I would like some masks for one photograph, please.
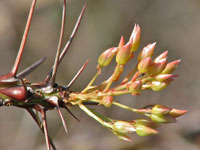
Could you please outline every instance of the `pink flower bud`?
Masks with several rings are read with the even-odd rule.
[[[169,79],[173,79],[177,77],[179,75],[165,74],[158,74],[160,75],[156,75],[155,78],[157,81],[163,82]]]
[[[156,63],[162,61],[163,59],[167,59],[168,51],[166,51],[164,52],[155,58],[154,62]]]
[[[135,132],[135,126],[134,128],[133,124],[130,123],[125,121],[116,121],[113,126],[113,129],[117,132],[124,134]]]
[[[156,104],[158,105],[155,105],[152,109],[152,114],[157,115],[163,115],[167,114],[172,110],[170,108],[160,105]]]
[[[149,73],[151,74],[155,74],[153,75],[161,73],[163,71],[167,64],[167,62],[166,58],[164,58],[160,60],[156,62],[155,61],[151,67],[150,66]]]
[[[177,67],[181,60],[175,60],[175,61],[168,63],[164,70],[161,72],[164,74],[171,74]]]
[[[112,105],[113,101],[113,97],[108,95],[109,96],[104,96],[101,102],[101,104],[102,104],[106,107],[110,107]]]
[[[140,61],[145,58],[148,57],[152,57],[153,55],[156,43],[157,42],[153,42],[155,43],[149,44],[145,47],[143,49],[140,53],[138,57],[138,61]]]
[[[151,116],[150,116],[152,121],[156,122],[157,123],[175,123],[176,121],[176,119],[172,116],[168,114],[166,115],[159,115],[151,114]]]
[[[138,66],[138,70],[142,73],[144,73],[148,72],[153,63],[151,58],[149,57],[143,59],[139,62]]]
[[[133,52],[137,50],[139,46],[140,42],[141,29],[140,29],[139,25],[135,24],[135,26],[132,33],[130,37],[130,40],[129,40],[131,43],[132,47],[131,48],[131,52]]]
[[[117,48],[113,48],[115,47],[111,48],[110,48],[106,50],[99,56],[98,61],[99,65],[102,67],[109,65],[117,51]]]
[[[116,62],[121,65],[122,65],[126,64],[132,55],[130,54],[132,54],[131,49],[131,43],[130,42],[128,43],[122,47],[120,48],[119,49],[119,50],[116,57]]]
[[[142,90],[142,83],[139,79],[138,81],[131,82],[128,86],[128,90],[132,93],[131,94],[135,95],[133,94],[139,94]]]
[[[124,40],[124,36],[121,36],[121,38],[118,46],[119,48],[125,45],[123,44],[125,43]]]
[[[186,111],[188,110],[186,110],[172,109],[169,114],[174,117],[178,117],[183,115],[188,112]]]
[[[158,131],[154,129],[144,125],[137,125],[136,127],[136,131],[137,135],[142,136],[147,136],[151,135],[158,134]]]

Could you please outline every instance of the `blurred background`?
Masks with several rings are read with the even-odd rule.
[[[179,78],[164,90],[159,92],[147,91],[142,92],[140,96],[119,96],[116,100],[133,107],[139,108],[151,104],[161,104],[180,109],[187,109],[189,112],[182,117],[178,118],[178,122],[174,124],[168,124],[159,128],[160,133],[156,136],[144,137],[140,137],[134,134],[131,136],[134,141],[130,142],[121,141],[109,131],[103,127],[76,107],[70,109],[80,120],[80,124],[65,111],[63,111],[68,127],[69,133],[66,135],[56,111],[51,111],[47,113],[48,117],[48,126],[51,136],[59,150],[145,150],[200,150],[200,102],[199,98],[200,84],[199,76],[200,52],[199,46],[200,40],[200,0],[167,0],[163,1],[157,0],[87,0],[87,7],[83,20],[76,36],[58,71],[57,84],[66,85],[72,78],[85,61],[89,58],[89,63],[86,68],[72,88],[73,91],[79,91],[85,87],[96,72],[96,67],[98,56],[106,49],[117,45],[122,34],[125,36],[126,41],[128,40],[135,23],[139,24],[142,30],[141,39],[140,50],[146,45],[151,42],[157,42],[155,53],[157,55],[166,50],[170,50],[168,60],[171,61],[178,59],[183,59],[175,73],[179,74]],[[56,51],[60,27],[62,7],[62,0],[38,0],[29,35],[20,66],[20,70],[22,70],[34,62],[43,57],[47,58],[45,62],[27,78],[33,82],[41,81],[44,77],[53,63]],[[44,137],[30,116],[22,109],[11,107],[2,107],[0,110],[0,149],[5,150],[42,150],[46,149],[45,141]],[[0,0],[0,66],[1,70],[0,74],[5,74],[9,72],[14,62],[25,26],[28,13],[31,4],[31,0]],[[65,43],[71,32],[84,3],[80,0],[67,0],[67,17],[65,35]],[[114,107],[108,109],[101,107],[94,107],[97,111],[114,119],[131,120],[142,116]],[[97,80],[97,84],[108,78],[112,72],[115,64],[114,63],[109,67],[105,68],[101,77]],[[125,69],[127,72],[132,68],[136,61],[131,61]]]

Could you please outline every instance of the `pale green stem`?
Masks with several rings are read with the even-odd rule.
[[[83,93],[85,93],[88,89],[95,81],[98,76],[99,76],[99,72],[97,70],[97,73],[95,75],[92,79],[87,86],[82,92]]]
[[[138,109],[133,108],[122,104],[117,102],[113,102],[113,104],[117,106],[130,111],[135,112],[137,113],[138,111]]]
[[[113,79],[118,72],[120,68],[120,65],[118,63],[117,65],[114,72],[110,78],[109,77],[108,82],[106,87],[104,91],[107,91],[109,89],[113,82]]]
[[[95,119],[97,121],[104,126],[105,126],[112,129],[113,127],[113,125],[109,123],[104,121],[97,116],[92,112],[84,105],[82,104],[77,105],[86,113],[91,117]]]
[[[122,82],[124,84],[128,82],[128,81],[134,74],[135,72],[136,74],[137,70],[138,63],[128,74],[124,79]]]
[[[117,102],[113,102],[113,104],[124,109],[137,113],[139,113],[145,115],[149,117],[149,114],[147,113],[151,113],[151,110],[145,109],[138,109],[127,106]]]

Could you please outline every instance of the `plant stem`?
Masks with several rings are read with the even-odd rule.
[[[95,119],[97,121],[104,126],[109,127],[107,128],[112,128],[112,125],[109,123],[104,121],[96,115],[84,105],[83,105],[81,102],[78,106],[86,113],[91,117]]]

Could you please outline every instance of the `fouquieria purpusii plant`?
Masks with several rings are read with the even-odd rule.
[[[66,12],[66,0],[63,0],[63,8],[60,35],[54,63],[47,75],[41,82],[33,83],[24,78],[41,64],[44,60],[44,58],[39,60],[21,72],[17,73],[27,38],[32,18],[36,4],[36,0],[33,0],[22,40],[13,68],[8,74],[0,76],[0,106],[13,106],[25,109],[32,117],[45,136],[47,148],[48,150],[56,148],[52,140],[49,136],[47,127],[46,114],[47,111],[56,109],[61,119],[64,128],[67,133],[67,128],[62,114],[59,108],[65,108],[75,119],[79,120],[69,109],[70,107],[77,106],[88,115],[93,118],[116,135],[120,139],[128,141],[132,141],[128,134],[136,132],[137,135],[141,136],[145,136],[157,134],[159,132],[155,129],[163,124],[176,122],[176,118],[185,114],[188,111],[171,108],[158,104],[145,106],[142,108],[135,108],[127,106],[115,101],[115,97],[123,94],[139,95],[144,90],[148,90],[159,91],[167,87],[177,76],[177,75],[172,74],[180,62],[180,60],[176,60],[171,62],[167,62],[168,51],[163,52],[158,57],[153,57],[156,43],[151,43],[143,48],[136,58],[135,53],[139,46],[141,30],[139,25],[136,24],[127,42],[124,41],[124,37],[122,36],[117,46],[107,49],[99,56],[97,66],[97,72],[85,88],[81,91],[72,91],[69,89],[87,65],[88,61],[84,64],[74,77],[69,84],[64,86],[56,84],[56,75],[59,65],[63,59],[80,25],[86,6],[84,5],[70,37],[63,47],[63,40]],[[114,105],[129,111],[141,114],[145,116],[145,119],[127,120],[117,120],[104,116],[89,108],[88,105],[102,105],[108,108]],[[110,77],[96,86],[95,81],[101,74],[101,70],[109,65],[111,61],[115,61],[116,65]],[[135,57],[137,63],[134,68],[127,73],[124,79],[119,79],[122,73],[127,62]],[[116,81],[120,82],[120,84],[113,86]],[[64,47],[62,51],[60,49]]]

